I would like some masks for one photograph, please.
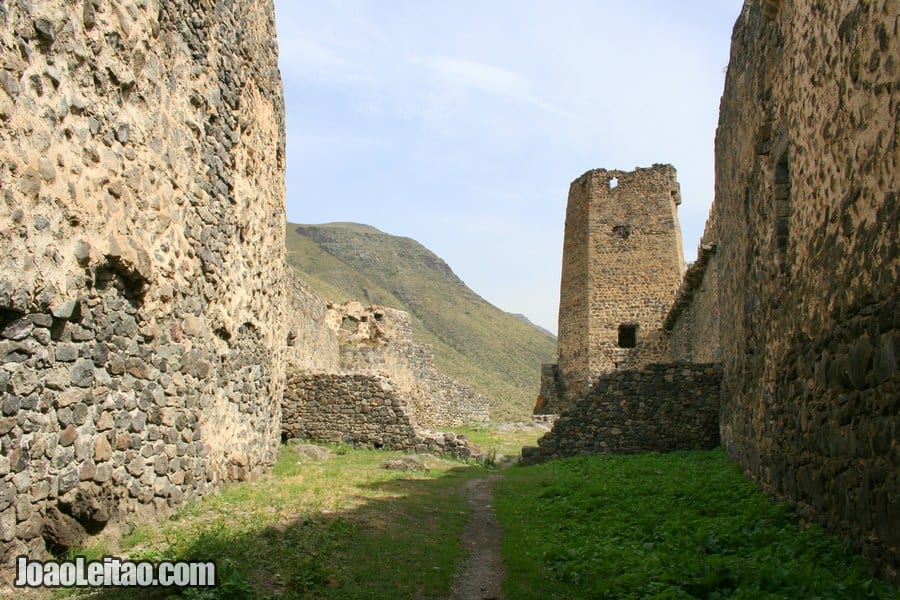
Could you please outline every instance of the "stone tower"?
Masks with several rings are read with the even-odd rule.
[[[677,212],[681,199],[675,168],[670,165],[654,165],[649,168],[637,168],[631,172],[598,169],[589,171],[571,183],[566,216],[559,316],[558,369],[558,397],[565,402],[577,397],[600,375],[622,368],[631,368],[654,362],[663,362],[668,359],[662,323],[678,289],[683,270],[682,244]],[[558,412],[551,399],[545,398],[545,412]]]

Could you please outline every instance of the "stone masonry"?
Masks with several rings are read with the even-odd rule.
[[[47,546],[64,549],[115,520],[132,522],[164,514],[185,500],[215,490],[223,481],[247,478],[274,459],[279,438],[281,397],[284,378],[283,204],[284,124],[272,2],[265,0],[175,0],[120,3],[106,0],[0,2],[0,382],[0,546],[4,565],[19,555],[42,556]]]
[[[450,427],[489,420],[489,399],[436,370],[431,346],[414,342],[410,315],[404,311],[375,305],[365,306],[355,300],[342,304],[331,304],[325,321],[336,334],[339,341],[340,370],[384,375],[389,377],[398,392],[410,397],[409,408],[418,424],[424,427]]]
[[[546,364],[541,364],[541,387],[535,405],[533,413],[533,418],[546,415],[558,414],[563,408],[563,399],[562,392],[560,388],[560,381],[559,368],[558,364]]]
[[[900,217],[897,190],[898,7],[897,1],[748,0],[735,26],[716,139],[716,195],[696,262],[688,269],[663,324],[670,361],[721,363],[720,438],[727,453],[768,492],[791,503],[800,516],[850,540],[885,578],[900,583],[900,330]],[[664,385],[664,365],[602,377],[588,396],[565,409],[554,430],[526,455],[535,460],[574,453],[659,449],[653,444],[640,445],[661,418],[673,428],[714,408],[702,400],[673,413],[645,409],[678,388]],[[560,373],[565,376],[589,371],[592,350],[602,362],[609,357],[591,343],[592,328],[586,325],[595,282],[587,278],[589,209],[569,201],[560,314]],[[564,331],[575,340],[564,353]],[[564,358],[577,366],[564,368]]]
[[[721,369],[718,365],[706,364],[675,363],[663,365],[654,364],[639,370],[621,370],[600,377],[588,395],[568,405],[563,411],[550,432],[540,439],[538,448],[523,449],[522,461],[527,464],[554,458],[561,458],[580,454],[629,453],[717,447],[719,443],[718,417]]]
[[[718,262],[716,258],[717,245],[701,243],[697,259],[686,271],[674,303],[668,313],[663,326],[668,336],[668,344],[672,360],[677,361],[705,363],[721,363],[719,332],[721,327],[718,297]]]
[[[765,11],[762,2],[748,2],[735,27],[716,140],[716,196],[707,230],[717,247],[720,336],[723,369],[722,442],[727,452],[768,491],[791,502],[800,514],[848,538],[871,559],[881,574],[900,583],[900,339],[900,209],[898,205],[898,93],[900,45],[897,0],[816,2],[812,0],[781,0]]]
[[[329,320],[330,312],[325,301],[299,277],[289,273],[286,285],[290,310],[287,316],[287,332],[285,341],[287,346],[286,363],[293,370],[336,372],[341,370],[341,354],[339,341]]]
[[[558,412],[567,402],[583,394],[597,376],[619,369],[664,361],[668,356],[661,324],[675,296],[683,271],[682,244],[677,212],[681,199],[675,169],[667,164],[627,172],[601,169],[589,171],[571,183],[566,217],[561,284],[558,353],[559,399],[540,397],[541,413]]]
[[[432,427],[446,427],[488,420],[488,399],[435,370],[431,347],[414,343],[409,313],[376,305],[366,306],[357,301],[327,305],[299,282],[293,294],[304,312],[316,318],[314,326],[304,318],[294,319],[290,336],[313,341],[315,351],[302,353],[297,359],[289,357],[288,375],[282,408],[282,435],[283,439],[302,438],[328,442],[344,442],[371,448],[427,452],[466,458],[481,452],[461,435],[432,431]]]
[[[430,452],[440,455],[467,458],[478,455],[480,451],[463,436],[450,432],[436,432],[422,428],[416,422],[408,396],[397,392],[388,378],[368,373],[298,373],[288,378],[283,411],[283,434],[285,438],[302,438],[329,442],[353,444],[376,449]]]

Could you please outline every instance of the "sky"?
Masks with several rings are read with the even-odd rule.
[[[521,313],[540,326],[556,332],[565,212],[569,183],[587,170],[598,168],[630,170],[663,162],[676,166],[684,200],[679,208],[686,260],[693,260],[713,196],[713,145],[732,29],[744,0],[634,0],[630,2],[599,0],[345,0],[317,1],[275,0],[281,71],[284,84],[287,141],[286,210],[290,223],[356,222],[368,224],[388,233],[414,238],[441,257],[471,289],[506,312]]]

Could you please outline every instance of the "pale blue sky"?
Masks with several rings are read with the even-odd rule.
[[[569,183],[588,169],[675,164],[684,196],[680,211],[686,257],[692,261],[713,194],[713,143],[732,27],[743,0],[688,1],[472,0],[379,0],[317,1],[275,0],[287,115],[287,219],[296,223],[363,222],[392,234],[413,237],[443,258],[472,289],[505,311],[524,313],[537,324],[556,331],[564,214]]]

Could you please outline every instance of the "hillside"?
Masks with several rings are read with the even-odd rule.
[[[437,368],[491,398],[491,416],[494,421],[529,419],[539,387],[540,363],[555,361],[556,338],[519,316],[504,312],[485,301],[463,283],[443,260],[413,239],[393,236],[369,226],[349,223],[335,223],[320,225],[300,225],[288,223],[286,239],[287,261],[326,300],[340,302],[353,299],[405,310],[411,314],[416,340],[433,345]]]

